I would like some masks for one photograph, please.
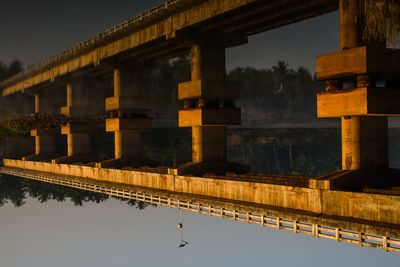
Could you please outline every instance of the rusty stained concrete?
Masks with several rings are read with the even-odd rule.
[[[324,215],[345,217],[392,224],[400,224],[400,196],[383,195],[377,194],[354,192],[339,191],[277,185],[264,183],[230,180],[228,175],[225,179],[216,179],[204,177],[182,176],[128,170],[110,169],[73,165],[68,165],[29,161],[11,160],[6,159],[3,163],[5,167],[15,168],[90,179],[101,181],[168,191],[172,193],[182,193],[200,196],[217,198],[285,208]]]

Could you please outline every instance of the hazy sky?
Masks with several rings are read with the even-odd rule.
[[[132,17],[139,12],[154,6],[160,0],[57,0],[2,0],[0,11],[0,61],[7,63],[14,59],[19,59],[26,64],[34,63],[60,52],[128,18]],[[260,68],[269,67],[278,60],[286,60],[293,68],[301,64],[314,72],[315,56],[326,52],[338,50],[338,22],[337,13],[333,13],[251,37],[249,44],[229,50],[227,56],[228,68],[239,66],[252,66]]]
[[[276,266],[307,267],[317,267],[360,266],[365,267],[388,266],[399,266],[400,255],[370,248],[365,248],[324,239],[320,239],[290,232],[277,230],[190,213],[184,214],[185,238],[191,244],[183,249],[178,249],[179,233],[175,227],[180,215],[176,209],[160,208],[150,208],[140,211],[116,200],[109,200],[102,204],[89,203],[82,207],[75,207],[69,202],[58,203],[53,200],[43,205],[36,200],[28,199],[27,204],[21,208],[15,208],[8,204],[0,210],[0,267],[55,267],[87,266],[104,267],[108,266],[119,267],[176,267],[180,266],[201,267],[207,266],[230,267]]]

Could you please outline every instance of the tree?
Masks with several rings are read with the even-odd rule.
[[[22,71],[23,69],[23,63],[18,60],[13,60],[9,65],[3,64],[4,63],[0,62],[0,81],[2,81]]]

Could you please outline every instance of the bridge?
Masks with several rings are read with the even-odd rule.
[[[100,160],[92,151],[90,136],[97,130],[93,125],[77,120],[68,120],[57,127],[32,129],[31,134],[35,139],[35,153],[19,159],[4,159],[2,172],[31,173],[87,179],[205,197],[217,198],[328,216],[346,217],[371,223],[400,225],[399,170],[389,168],[388,141],[388,117],[400,115],[398,84],[400,54],[398,49],[387,48],[386,39],[367,40],[363,37],[364,21],[357,18],[361,8],[355,0],[271,0],[176,0],[167,1],[48,60],[28,68],[23,72],[0,83],[3,99],[11,101],[16,94],[28,95],[36,113],[61,114],[68,118],[93,118],[92,108],[109,115],[105,122],[106,131],[114,134],[114,159]],[[342,120],[342,169],[320,177],[301,177],[251,173],[248,166],[227,161],[226,127],[241,124],[241,111],[234,103],[240,96],[240,87],[226,81],[225,48],[246,44],[249,36],[330,12],[339,10],[341,51],[319,56],[317,60],[317,78],[325,83],[324,92],[318,94],[317,102],[318,118],[336,117]],[[156,162],[144,157],[141,152],[141,132],[151,130],[151,120],[146,109],[142,107],[143,96],[139,94],[148,67],[162,60],[182,55],[189,54],[191,59],[191,80],[179,84],[178,99],[182,103],[178,116],[178,126],[192,128],[192,161],[176,167],[159,167]],[[63,155],[57,155],[55,137],[66,135],[68,148]],[[110,88],[113,93],[96,106],[98,94]],[[94,80],[103,86],[93,87],[87,80]],[[65,97],[61,104],[55,100],[55,95]]]
[[[57,175],[34,171],[29,171],[18,169],[9,168],[2,170],[3,174],[22,177],[26,179],[98,193],[125,199],[130,199],[154,205],[168,207],[209,216],[222,218],[269,228],[288,231],[298,234],[302,234],[360,246],[374,248],[396,253],[400,253],[400,226],[395,224],[378,224],[363,220],[356,220],[349,218],[302,212],[269,206],[258,205],[248,202],[230,201],[226,199],[214,198],[183,194],[166,191],[106,182],[102,182],[91,179],[61,175]]]

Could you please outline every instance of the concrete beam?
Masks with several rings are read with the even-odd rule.
[[[379,88],[369,87],[364,87],[360,88],[345,90],[340,90],[318,93],[317,98],[317,116],[320,118],[330,118],[348,116],[400,116],[400,106],[398,103],[400,99],[400,91],[396,89]]]
[[[318,80],[326,80],[340,78],[356,77],[360,75],[367,75],[372,77],[376,80],[392,80],[399,81],[400,79],[398,74],[400,71],[400,50],[398,49],[381,48],[362,46],[320,56],[317,59],[317,68],[316,72]]]

